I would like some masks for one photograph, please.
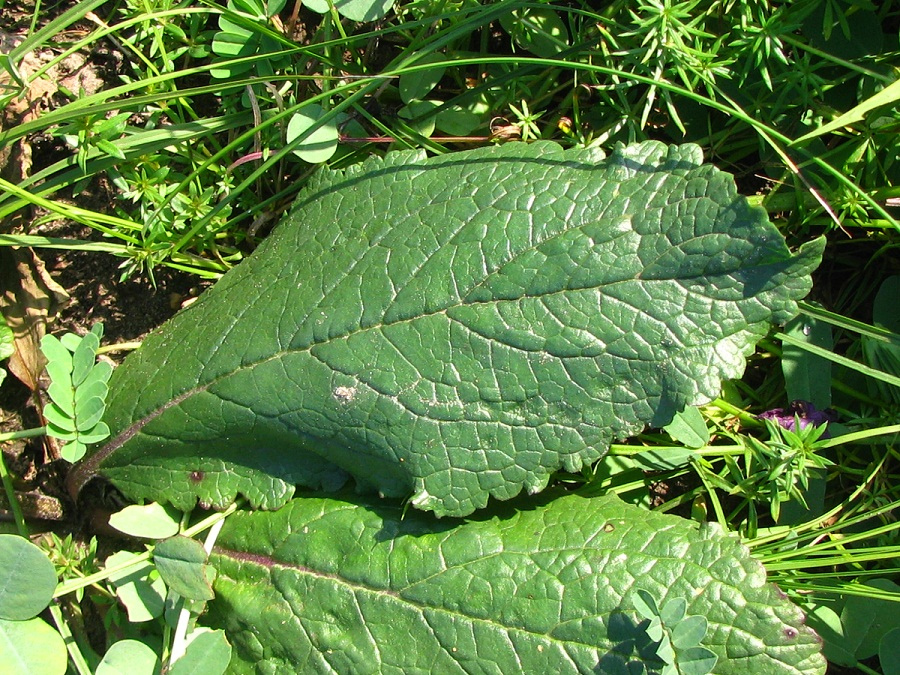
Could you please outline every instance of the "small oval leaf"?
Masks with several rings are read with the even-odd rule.
[[[555,10],[547,8],[522,8],[509,13],[500,19],[501,24],[518,46],[542,57],[553,57],[568,46],[568,32],[566,26]]]
[[[74,441],[77,437],[75,430],[65,429],[50,422],[46,424],[47,435],[64,441]]]
[[[426,70],[419,70],[402,74],[399,79],[398,87],[402,102],[407,104],[414,100],[422,99],[438,84],[446,70],[446,66],[439,66]],[[439,53],[431,53],[420,58],[414,65],[439,64],[445,63],[447,57]]]
[[[0,361],[7,359],[14,353],[15,349],[14,345],[15,341],[14,333],[9,327],[4,316],[0,313]]]
[[[236,25],[228,31],[222,31],[215,34],[212,44],[213,52],[219,56],[231,58],[239,58],[249,56],[255,53],[258,45],[258,38],[254,37],[252,32]],[[235,66],[241,70],[245,70],[247,66],[242,63]],[[223,67],[232,67],[231,64],[223,64]]]
[[[110,574],[109,579],[116,587],[116,595],[125,607],[130,621],[135,623],[149,621],[161,616],[165,608],[166,588],[165,583],[154,574],[153,565],[147,561],[141,561],[121,571]],[[137,558],[136,554],[126,551],[121,551],[108,557],[104,565],[109,569],[127,563]]]
[[[331,158],[337,148],[339,136],[334,118],[324,123],[319,122],[325,113],[322,107],[316,104],[308,104],[292,116],[288,124],[286,136],[287,142],[291,143],[308,131],[312,130],[293,151],[297,155],[303,160],[313,164],[324,162]]]
[[[61,450],[61,457],[66,461],[74,463],[83,458],[87,451],[87,447],[85,443],[77,439],[73,439],[66,443]]]
[[[482,120],[481,116],[474,112],[457,105],[453,105],[438,112],[435,119],[435,124],[437,128],[446,133],[458,136],[464,136],[470,134],[481,124]]]
[[[659,616],[663,623],[670,627],[680,622],[685,618],[687,607],[687,601],[682,597],[674,597],[667,601],[661,609]]]
[[[65,347],[65,349],[71,353],[74,353],[81,341],[81,337],[79,335],[72,333],[64,333],[59,339],[61,344]]]
[[[706,634],[708,627],[708,622],[705,617],[697,615],[693,615],[685,618],[676,625],[672,631],[672,638],[673,646],[679,649],[686,649],[699,646]]]
[[[162,539],[176,535],[179,531],[180,521],[180,513],[173,509],[157,503],[151,503],[143,505],[131,505],[118,512],[111,515],[109,519],[109,524],[119,531],[131,536],[153,539]]]
[[[440,101],[412,101],[401,108],[398,112],[398,116],[402,118],[410,121],[410,127],[417,133],[425,137],[430,137],[434,131],[436,122],[436,118],[434,111],[441,105]]]
[[[644,589],[637,589],[632,598],[632,602],[637,612],[645,619],[651,620],[659,617],[659,610],[655,599],[651,593]]]
[[[701,448],[709,443],[710,435],[705,420],[699,410],[693,405],[676,414],[672,421],[663,428],[674,440],[683,444],[688,448]]]
[[[47,394],[56,406],[58,406],[59,410],[67,416],[74,416],[74,392],[68,378],[63,381],[53,379],[47,390]]]
[[[48,607],[57,585],[56,570],[48,557],[40,548],[21,536],[9,534],[0,534],[0,618],[19,621],[33,618]]]
[[[109,648],[101,661],[96,668],[95,675],[156,675],[159,671],[160,662],[156,653],[147,645],[137,640],[125,639],[115,643]]]
[[[99,443],[109,437],[110,431],[108,427],[104,422],[100,422],[87,432],[81,433],[79,435],[79,439],[82,443],[89,444]]]
[[[138,555],[129,551],[120,551],[106,558],[105,565],[105,569],[110,569],[125,565],[126,567],[117,572],[113,572],[108,575],[108,579],[115,585],[125,584],[140,579],[146,578],[152,570],[153,566],[149,561],[145,560],[137,562]],[[134,564],[128,565],[133,560]]]
[[[113,371],[112,365],[105,361],[98,361],[93,367],[86,380],[82,383],[81,387],[88,387],[92,386],[96,383],[106,383],[110,378]]]
[[[123,584],[116,588],[116,595],[125,607],[128,615],[129,622],[138,623],[150,621],[161,616],[164,610],[167,590],[163,581],[158,578],[153,579],[147,578]]]
[[[369,22],[378,20],[387,15],[393,5],[394,0],[333,0],[331,3],[339,14],[353,21],[362,22]],[[329,0],[306,0],[304,6],[318,13],[324,14],[330,11]]]
[[[76,431],[76,422],[73,416],[66,414],[55,402],[51,402],[44,407],[43,414],[46,421],[50,425],[66,432],[72,432]]]
[[[161,542],[154,548],[154,561],[159,572],[169,588],[189,600],[211,600],[214,596],[210,580],[207,576],[207,553],[198,541],[182,536],[175,536]]]
[[[106,382],[95,380],[88,378],[76,391],[76,408],[79,401],[84,401],[93,398],[97,398],[104,402],[108,394],[108,386]]]
[[[41,339],[41,350],[48,360],[47,369],[51,379],[68,380],[72,370],[72,357],[71,353],[62,343],[59,339],[52,335],[48,334]]]
[[[894,628],[883,636],[880,642],[878,655],[883,675],[900,675],[900,628]]]
[[[714,669],[718,661],[718,657],[716,653],[709,649],[702,647],[691,647],[678,653],[678,661],[681,671],[681,675],[705,675]]]
[[[168,671],[169,675],[220,675],[225,672],[231,659],[232,649],[223,630],[217,630],[199,629],[187,639],[190,640],[184,655],[172,664]]]
[[[67,652],[65,644],[60,634],[39,617],[23,621],[15,621],[0,619],[0,660],[4,675],[65,675],[67,667]]]
[[[105,407],[103,399],[96,397],[77,397],[75,410],[76,414],[76,427],[78,432],[88,432],[95,427],[102,417]]]
[[[99,346],[99,339],[96,334],[89,332],[79,340],[78,344],[73,353],[72,358],[73,367],[72,374],[72,382],[75,387],[80,386],[88,376],[95,363],[96,357],[96,351]]]

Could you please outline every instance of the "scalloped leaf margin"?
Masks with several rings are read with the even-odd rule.
[[[414,506],[443,515],[465,515],[485,505],[490,496],[500,499],[541,491],[557,469],[575,470],[602,457],[611,441],[633,435],[646,425],[663,426],[682,408],[715,398],[723,379],[742,375],[746,356],[772,323],[790,320],[811,285],[809,275],[820,261],[824,240],[815,240],[793,254],[765,214],[738,194],[732,177],[703,162],[700,148],[651,142],[619,147],[610,155],[543,142],[499,146],[431,158],[415,152],[393,153],[341,171],[321,171],[298,198],[292,212],[260,249],[143,344],[114,374],[106,420],[114,434],[111,441],[73,471],[73,490],[100,472],[133,499],[168,501],[185,510],[197,502],[222,507],[242,492],[256,508],[278,508],[290,498],[296,485],[333,490],[351,475],[360,487],[388,496],[411,497]]]
[[[705,616],[710,624],[701,644],[718,654],[717,674],[810,675],[826,671],[819,637],[804,624],[802,612],[765,578],[765,570],[738,541],[714,525],[704,525],[626,505],[614,496],[588,499],[571,494],[522,510],[502,508],[499,516],[454,524],[423,513],[404,513],[399,505],[351,497],[294,499],[280,512],[239,513],[228,520],[210,560],[219,571],[208,621],[225,630],[235,645],[235,663],[250,672],[425,672],[634,673],[639,662],[651,673],[661,668],[633,599],[636,589],[648,590],[662,604],[675,597],[687,600],[687,614]]]

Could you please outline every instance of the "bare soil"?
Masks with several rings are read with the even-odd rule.
[[[154,285],[148,277],[121,280],[120,259],[106,254],[56,249],[35,250],[32,262],[40,293],[47,292],[49,309],[39,318],[36,339],[45,331],[60,334],[65,332],[86,333],[96,321],[104,323],[104,345],[139,340],[174,314],[188,297],[198,294],[205,285],[195,277],[163,268],[154,270]],[[8,129],[34,119],[65,102],[66,91],[89,94],[120,83],[122,56],[111,42],[96,45],[93,51],[73,54],[51,68],[45,77],[36,79],[26,92],[0,111],[0,129]],[[3,443],[3,455],[27,517],[56,521],[69,519],[74,511],[61,486],[69,465],[58,458],[52,439],[40,437]],[[0,176],[16,184],[73,152],[61,139],[43,132],[0,147]],[[43,426],[41,414],[44,396],[40,382],[25,383],[10,373],[0,386],[0,432],[18,431]],[[50,219],[38,209],[24,209],[0,223],[0,233],[27,234],[82,240],[100,240],[99,234],[74,223]],[[8,52],[28,34],[35,4],[30,0],[6,3],[0,19],[0,50]],[[116,189],[101,177],[76,194],[56,193],[53,197],[96,211],[111,211]],[[9,286],[15,287],[21,272],[15,264],[24,257],[9,250],[0,251],[0,278],[8,295],[3,310],[7,317],[25,309],[9,299]],[[60,50],[41,48],[27,55],[18,66],[25,77],[52,62]],[[59,38],[74,41],[96,26],[88,23],[70,26]],[[42,8],[48,19],[70,7],[68,2]],[[0,521],[11,519],[4,493],[0,489]],[[69,298],[59,308],[55,300],[66,293]],[[110,358],[118,361],[125,355],[113,353]],[[41,358],[31,348],[32,358]]]

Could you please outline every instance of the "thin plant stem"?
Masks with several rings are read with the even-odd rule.
[[[0,452],[0,475],[10,508],[14,517],[18,532],[22,537],[29,538],[29,531],[25,519],[17,498],[10,474],[8,472],[6,465],[5,457],[1,449]],[[0,438],[0,441],[9,439]],[[4,434],[5,437],[11,434]]]
[[[184,598],[180,598],[179,601],[181,607],[178,614],[178,618],[172,641],[171,652],[169,657],[170,663],[174,663],[185,654],[187,646],[187,632],[192,614]],[[212,523],[204,543],[204,548],[208,556],[211,554],[219,534],[225,522],[224,518]]]
[[[50,613],[59,632],[63,639],[71,661],[79,675],[91,675],[91,670],[79,647],[78,643],[74,637],[64,616],[61,609],[55,600],[49,606]]]
[[[128,341],[126,342],[117,343],[98,347],[96,354],[98,355],[110,353],[137,350],[141,345],[143,341]]]
[[[65,581],[59,584],[54,593],[55,598],[95,584],[104,581],[114,574],[137,566],[149,560],[152,556],[152,548],[122,563],[109,567],[94,574],[78,579]],[[244,500],[238,500],[222,511],[211,515],[194,525],[185,529],[181,534],[187,537],[192,537],[212,527],[218,522],[223,520],[236,511],[244,504]]]
[[[715,513],[717,522],[725,528],[728,522],[725,516],[724,510],[718,496],[715,487],[710,484],[706,477],[706,471],[695,465],[695,471],[703,483],[712,506]]]
[[[0,433],[0,443],[15,440],[29,438],[46,435],[46,427],[40,427],[17,431]]]

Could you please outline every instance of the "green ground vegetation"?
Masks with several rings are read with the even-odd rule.
[[[241,261],[262,240],[318,167],[347,168],[374,154],[414,147],[438,155],[493,143],[553,140],[564,146],[604,148],[645,140],[699,144],[708,161],[735,175],[742,192],[764,208],[793,249],[823,233],[829,241],[811,293],[793,322],[773,328],[751,357],[743,379],[726,382],[716,401],[680,414],[672,424],[614,445],[608,457],[580,474],[559,474],[556,483],[597,495],[611,491],[646,508],[719,524],[742,540],[823,637],[829,662],[867,673],[900,673],[900,622],[894,621],[900,597],[900,161],[900,5],[859,0],[613,0],[607,3],[438,0],[403,2],[248,0],[181,2],[174,0],[91,0],[38,6],[4,41],[0,101],[8,116],[0,135],[0,151],[29,147],[39,138],[55,150],[14,177],[0,177],[0,245],[81,250],[120,257],[122,276],[153,275],[162,265],[213,280]],[[198,614],[207,573],[199,561],[186,573],[145,561],[99,560],[95,544],[62,532],[35,538],[59,576],[12,622],[51,620],[41,639],[67,649],[70,672],[99,672],[119,658],[188,665],[186,639]],[[48,356],[63,377],[54,376],[47,427],[4,434],[1,440],[47,432],[69,443],[70,459],[101,434],[107,372],[93,366],[102,330],[85,339],[71,336],[49,345]],[[114,52],[117,64],[96,90],[70,88],[54,75],[72,57],[96,58]],[[140,513],[136,532],[161,519],[166,533],[198,534],[203,528],[177,516]],[[90,237],[44,237],[41,225],[64,220],[89,228]],[[102,209],[79,199],[99,180],[114,186],[115,200]],[[33,529],[15,506],[15,476],[0,465],[19,536]],[[160,574],[169,585],[189,582],[178,606],[168,606]],[[187,543],[184,552],[160,552],[159,560],[200,560]],[[192,643],[223,656],[219,634]],[[0,325],[0,357],[11,353],[12,335]],[[6,225],[24,210],[37,216],[14,229]],[[31,560],[17,542],[0,554]],[[648,619],[668,609],[644,602]],[[103,628],[89,640],[86,626],[99,621]],[[62,672],[58,660],[35,672]],[[102,650],[120,639],[119,654]],[[86,615],[84,597],[96,608]]]

